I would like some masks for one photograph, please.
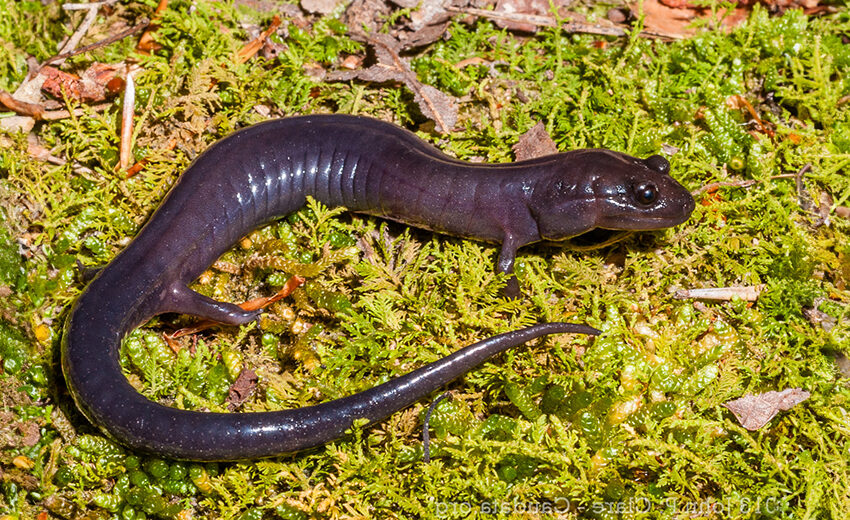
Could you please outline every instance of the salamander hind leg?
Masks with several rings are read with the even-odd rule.
[[[215,300],[190,289],[183,285],[176,285],[168,294],[167,302],[163,305],[167,311],[193,315],[209,320],[228,325],[242,325],[258,318],[262,310],[247,311],[235,304]]]

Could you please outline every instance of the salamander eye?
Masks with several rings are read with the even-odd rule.
[[[658,193],[655,185],[651,183],[641,183],[634,186],[634,192],[637,202],[644,205],[648,205],[654,202],[657,198]]]
[[[653,155],[644,160],[647,167],[652,170],[665,175],[669,174],[670,169],[670,165],[668,161],[663,157],[659,155]]]

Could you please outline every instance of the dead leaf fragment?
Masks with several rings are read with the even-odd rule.
[[[410,49],[427,45],[436,41],[445,34],[450,22],[450,16],[447,12],[436,18],[430,23],[412,32],[406,33],[402,33],[400,36],[402,43],[403,49]]]
[[[38,423],[34,421],[19,421],[17,417],[10,412],[0,412],[0,447],[13,447],[17,448],[34,446],[40,439],[40,427]]]
[[[359,56],[353,55],[348,55],[342,62],[340,66],[345,69],[351,70],[355,70],[361,66],[363,62],[363,58]]]
[[[771,391],[760,394],[746,394],[744,397],[722,404],[734,414],[742,426],[751,431],[759,430],[781,411],[786,411],[807,399],[811,396],[810,392],[797,388],[780,391]]]
[[[42,89],[54,96],[61,99],[65,96],[78,101],[86,102],[103,101],[108,96],[114,95],[123,89],[124,82],[120,75],[121,71],[126,67],[122,64],[107,64],[95,62],[80,76],[62,71],[52,66],[44,66],[39,73],[45,76],[44,83]]]
[[[401,45],[401,49],[407,50],[432,43],[444,35],[452,15],[446,8],[451,3],[447,0],[391,0],[391,4],[411,10],[406,15],[397,19],[393,25],[390,33]],[[369,35],[383,33],[383,29],[392,7],[389,2],[378,0],[355,0],[347,7],[343,20],[351,30],[353,35],[363,41],[367,40]]]
[[[412,3],[415,9],[408,15],[411,21],[410,28],[414,31],[418,31],[427,26],[445,21],[449,16],[443,4],[448,3],[444,0],[420,0]]]
[[[342,20],[347,26],[352,29],[353,34],[358,34],[364,38],[366,34],[378,34],[391,10],[391,6],[382,0],[354,0],[348,7]]]
[[[301,0],[301,6],[305,11],[316,14],[330,14],[343,0]]]
[[[542,122],[538,122],[535,126],[520,136],[517,143],[512,147],[517,161],[521,161],[558,153],[558,148],[546,130],[545,126]]]
[[[374,50],[377,63],[367,68],[353,71],[339,71],[330,73],[325,77],[329,81],[346,81],[354,79],[375,83],[396,82],[404,83],[414,94],[414,99],[423,115],[434,121],[439,132],[444,133],[451,132],[457,120],[457,107],[455,99],[433,87],[420,82],[410,67],[409,60],[400,57],[399,53],[401,49],[400,43],[389,36],[384,34],[374,34],[367,41]]]
[[[688,0],[678,1],[676,6],[672,6],[668,5],[669,0],[664,1],[656,0],[646,0],[642,5],[645,18],[645,25],[648,30],[662,30],[676,34],[682,37],[688,36],[694,34],[695,30],[691,27],[693,20],[697,17],[698,13],[696,9],[688,7]],[[635,10],[638,6],[632,3],[631,8]]]
[[[152,21],[145,32],[141,36],[137,45],[137,51],[143,54],[149,54],[154,51],[159,50],[162,46],[154,41],[153,35],[159,28],[159,22],[165,9],[167,8],[168,0],[160,0],[154,12]]]
[[[233,411],[237,410],[250,396],[253,392],[257,385],[258,377],[256,373],[250,369],[243,369],[230,388],[227,403],[228,410]]]
[[[538,15],[542,16],[549,15],[550,11],[550,3],[546,0],[497,0],[495,10],[497,13]],[[526,32],[535,32],[537,29],[537,25],[507,20],[494,20],[497,26],[510,30]]]

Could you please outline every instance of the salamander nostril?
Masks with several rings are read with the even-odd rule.
[[[644,160],[647,167],[659,173],[667,175],[670,171],[670,165],[668,161],[663,157],[659,155],[653,155]]]

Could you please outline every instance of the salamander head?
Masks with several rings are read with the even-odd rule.
[[[685,188],[669,175],[670,166],[667,160],[657,154],[643,159],[607,150],[581,150],[564,154],[565,173],[550,179],[541,195],[548,208],[544,209],[538,203],[534,212],[542,238],[548,240],[562,240],[596,228],[612,230],[653,230],[676,226],[686,221],[695,207],[694,199]]]
[[[653,155],[646,159],[638,159],[622,154],[611,154],[597,170],[593,188],[598,208],[596,227],[617,230],[648,230],[665,228],[675,226],[686,221],[695,207],[694,199],[686,189],[669,175],[670,166],[668,161],[659,155]]]

